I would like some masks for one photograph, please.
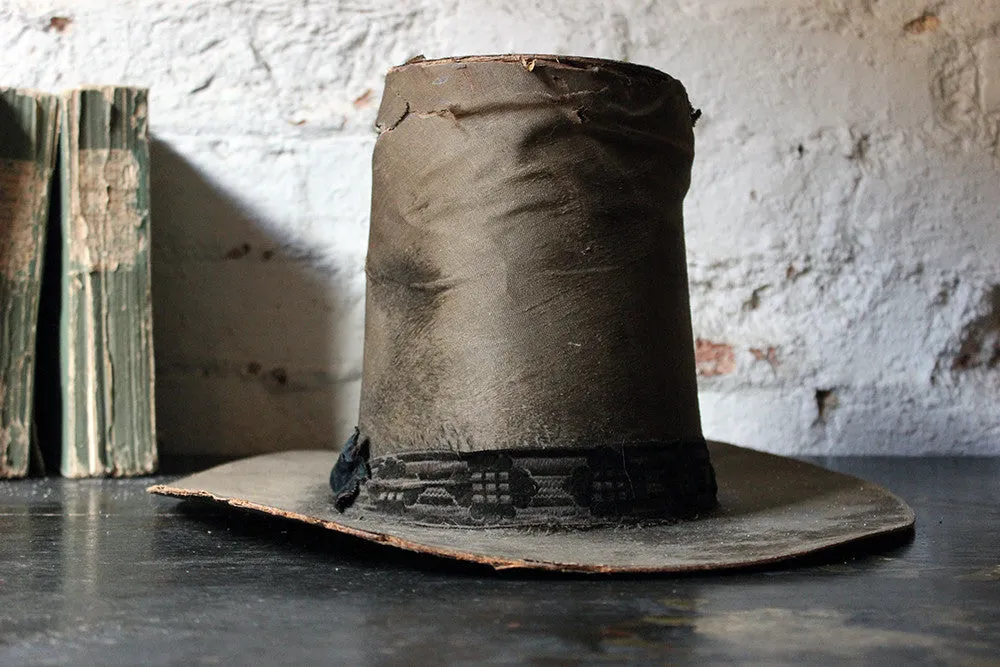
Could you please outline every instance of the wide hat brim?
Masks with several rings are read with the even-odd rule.
[[[614,525],[577,530],[571,529],[447,527],[406,523],[396,515],[378,514],[350,508],[342,513],[335,508],[327,474],[335,456],[323,451],[294,451],[259,456],[225,464],[167,484],[149,487],[151,493],[182,498],[201,498],[310,524],[402,549],[507,569],[515,568],[592,573],[631,573],[682,572],[740,568],[775,563],[876,536],[909,532],[915,521],[914,513],[902,500],[878,485],[804,462],[718,442],[708,442],[718,482],[718,509],[703,516],[671,523]]]

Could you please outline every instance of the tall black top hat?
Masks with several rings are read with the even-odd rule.
[[[694,111],[680,82],[652,68],[600,60],[537,55],[470,57],[408,63],[389,72],[379,115],[374,159],[364,363],[359,425],[330,474],[331,492],[317,473],[323,454],[298,452],[267,456],[231,464],[155,490],[174,495],[202,495],[299,518],[397,546],[504,566],[594,571],[668,571],[733,566],[773,561],[874,534],[903,530],[914,523],[909,507],[881,488],[822,468],[703,439],[700,427],[681,212],[694,152]]]

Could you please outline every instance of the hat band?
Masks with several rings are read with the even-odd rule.
[[[370,459],[370,478],[361,486],[357,504],[360,508],[398,515],[415,522],[460,525],[489,526],[589,524],[626,519],[668,519],[684,517],[715,507],[716,484],[705,441],[698,439],[668,443],[645,443],[614,448],[510,450],[463,453],[432,451],[389,455]]]

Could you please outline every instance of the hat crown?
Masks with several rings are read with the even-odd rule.
[[[490,453],[534,461],[521,466],[532,480],[558,458],[561,489],[592,484],[594,475],[628,451],[639,457],[634,464],[655,471],[648,483],[688,489],[687,476],[712,477],[700,428],[688,295],[682,213],[693,155],[692,109],[681,83],[658,71],[626,63],[550,56],[500,56],[421,61],[391,70],[377,120],[380,133],[374,152],[364,359],[359,429],[373,462],[373,482],[393,480],[392,489],[406,489],[407,465],[426,471],[462,460],[463,479],[498,480],[519,464],[494,460]],[[632,499],[647,493],[620,460],[615,474]],[[704,482],[678,494],[703,493],[715,483]],[[580,464],[587,469],[583,482],[569,479]],[[513,502],[511,485],[493,501]],[[520,490],[531,495],[533,485],[525,482]]]
[[[693,150],[691,106],[680,82],[649,68],[596,60],[515,56],[416,62],[390,71],[378,119],[381,132],[375,147],[360,429],[375,454],[426,450],[471,451],[664,441],[700,436],[683,235],[682,201],[688,187]]]

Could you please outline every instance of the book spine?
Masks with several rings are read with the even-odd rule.
[[[155,434],[153,337],[150,280],[150,218],[148,116],[147,90],[122,87],[96,87],[73,90],[65,94],[62,145],[62,197],[63,269],[61,328],[62,419],[63,437],[61,471],[67,477],[126,476],[153,473],[157,464]]]
[[[51,181],[55,164],[59,117],[59,97],[46,94],[0,87],[0,478],[24,477],[28,472],[31,437],[35,343]]]

